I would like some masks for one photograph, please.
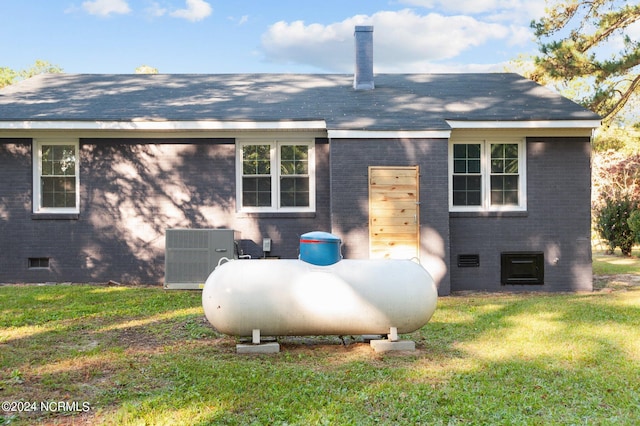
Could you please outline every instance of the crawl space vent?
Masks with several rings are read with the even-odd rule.
[[[458,267],[462,268],[471,267],[479,267],[480,265],[479,254],[462,254],[458,255]]]
[[[544,254],[541,252],[503,252],[501,255],[501,283],[504,285],[539,285],[544,284]]]

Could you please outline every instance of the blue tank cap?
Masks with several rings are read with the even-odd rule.
[[[300,260],[314,265],[325,266],[333,264],[341,260],[340,248],[341,242],[340,238],[330,233],[318,231],[314,231],[301,235],[300,240]]]
[[[340,238],[330,233],[321,231],[313,231],[303,234],[300,238],[301,242],[315,243],[324,242],[329,242],[334,243],[340,241]]]

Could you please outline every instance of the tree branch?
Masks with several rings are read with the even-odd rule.
[[[640,75],[637,75],[631,83],[627,90],[625,91],[614,105],[606,114],[603,118],[603,122],[608,123],[620,112],[626,103],[636,91],[640,89]]]

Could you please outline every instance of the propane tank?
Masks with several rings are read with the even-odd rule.
[[[262,336],[309,335],[349,335],[384,334],[395,328],[398,333],[410,333],[424,326],[430,319],[436,308],[437,290],[433,279],[422,266],[409,260],[338,260],[328,265],[319,265],[296,259],[277,260],[233,260],[218,266],[209,276],[203,289],[202,300],[206,318],[219,331],[225,334],[239,336],[251,336],[257,329]]]

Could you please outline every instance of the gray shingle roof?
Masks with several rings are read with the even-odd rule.
[[[62,121],[203,120],[238,121],[325,120],[329,130],[437,130],[449,128],[445,120],[484,121],[573,120],[599,120],[598,116],[554,92],[516,74],[499,73],[495,74],[380,74],[375,77],[376,89],[369,91],[355,91],[352,87],[352,75],[312,74],[153,75],[57,74],[40,75],[0,90],[0,121],[20,121],[25,120]]]

